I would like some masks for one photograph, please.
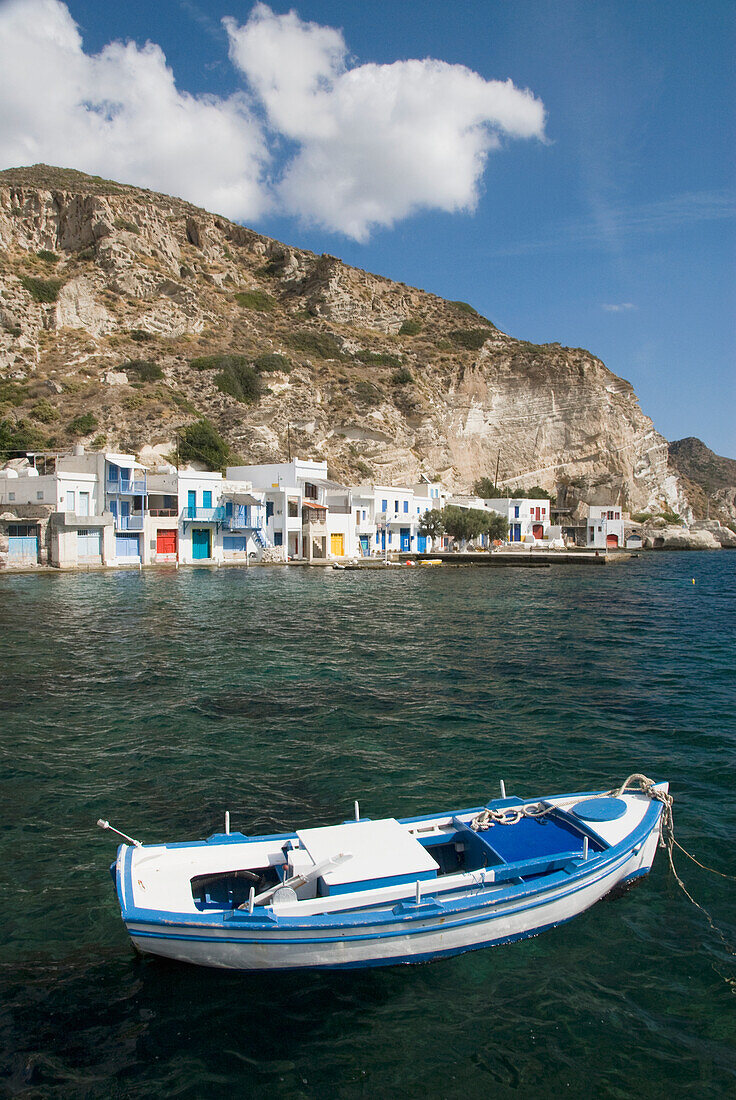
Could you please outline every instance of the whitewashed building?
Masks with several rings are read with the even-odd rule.
[[[597,549],[615,549],[624,547],[624,525],[621,507],[617,505],[590,505],[588,509],[587,534],[587,547]]]

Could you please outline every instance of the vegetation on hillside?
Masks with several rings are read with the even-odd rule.
[[[180,429],[177,434],[177,459],[181,465],[194,461],[205,463],[210,470],[222,471],[231,455],[231,450],[228,444],[208,420],[203,417],[201,420]]]

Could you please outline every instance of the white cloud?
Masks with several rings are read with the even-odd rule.
[[[322,226],[364,240],[374,226],[387,226],[419,209],[474,210],[488,153],[499,146],[502,135],[519,138],[544,137],[544,106],[528,91],[520,91],[511,82],[487,81],[467,68],[430,59],[349,67],[345,43],[340,32],[301,21],[295,11],[280,17],[263,4],[257,4],[244,27],[225,19],[232,61],[241,70],[263,103],[269,125],[299,145],[295,156],[287,163],[277,190],[286,208]]]
[[[429,60],[350,66],[346,44],[339,30],[301,21],[295,12],[278,17],[265,4],[257,4],[244,26],[225,18],[231,57],[252,95],[194,96],[179,89],[158,45],[112,42],[96,55],[85,54],[80,33],[62,0],[6,0],[0,7],[0,161],[8,166],[41,161],[76,168],[176,194],[237,219],[254,221],[272,206],[327,228],[365,240],[374,226],[387,226],[419,209],[474,210],[488,155],[505,138],[544,137],[543,103],[508,82],[487,81],[465,67]]]
[[[615,313],[629,311],[636,308],[635,304],[628,302],[622,302],[624,303],[608,304],[603,304],[602,308],[606,311]]]
[[[265,210],[269,197],[263,174],[269,156],[260,125],[250,116],[244,97],[197,97],[178,91],[162,50],[157,45],[113,42],[95,56],[85,54],[77,27],[61,0],[10,0],[0,7],[0,156],[4,167],[45,161],[173,193],[233,216],[257,217]]]

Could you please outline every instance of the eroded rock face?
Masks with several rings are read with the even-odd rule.
[[[96,300],[94,284],[82,275],[70,280],[60,290],[56,305],[55,315],[56,327],[61,328],[83,329],[96,338],[114,329],[114,321],[104,306]]]
[[[441,477],[450,487],[465,490],[479,477],[498,473],[506,488],[539,484],[552,491],[573,484],[587,500],[616,500],[632,511],[674,511],[690,519],[690,505],[680,477],[668,465],[667,444],[640,409],[632,387],[587,351],[551,345],[536,346],[505,335],[470,308],[343,264],[337,258],[288,247],[174,198],[52,169],[0,172],[0,374],[54,383],[51,398],[63,417],[82,406],[95,412],[109,445],[124,450],[171,440],[174,427],[205,414],[245,460],[272,461],[285,457],[288,439],[293,452],[327,458],[333,475],[356,481],[413,482],[423,473]],[[217,372],[190,368],[193,359],[231,352],[251,360],[276,353],[284,358],[261,377],[268,391],[251,406],[218,389]],[[127,385],[126,360],[149,360],[162,369],[155,382]],[[22,282],[29,277],[59,283],[56,301],[38,301]]]

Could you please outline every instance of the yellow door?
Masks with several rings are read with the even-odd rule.
[[[332,556],[340,557],[344,556],[344,535],[341,533],[337,534],[332,532],[331,537],[331,552]]]

